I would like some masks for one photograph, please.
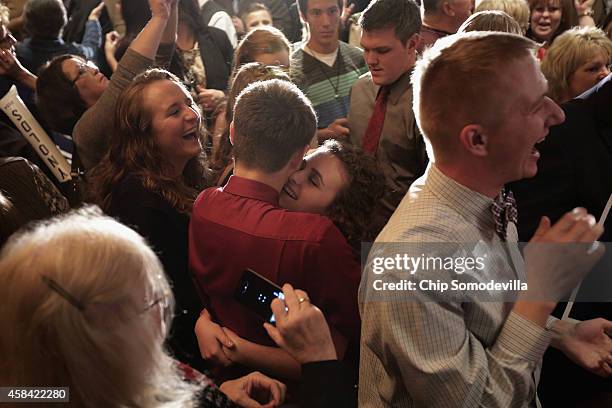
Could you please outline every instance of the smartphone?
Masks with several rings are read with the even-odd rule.
[[[243,273],[233,297],[240,303],[248,308],[259,316],[265,321],[274,324],[275,320],[272,312],[270,306],[274,298],[284,299],[284,295],[281,288],[263,276],[250,269],[246,269]]]

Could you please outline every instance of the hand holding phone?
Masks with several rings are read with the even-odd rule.
[[[274,316],[270,308],[273,299],[277,298],[284,299],[284,295],[282,289],[277,285],[254,271],[250,269],[246,269],[243,273],[235,292],[234,297],[238,302],[242,304],[262,318],[265,322],[275,323]]]

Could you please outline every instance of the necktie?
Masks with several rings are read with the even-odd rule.
[[[377,150],[384,123],[386,111],[387,99],[389,92],[389,87],[383,85],[379,90],[374,109],[366,130],[363,141],[363,150],[368,153],[376,155]]]
[[[494,216],[496,232],[502,241],[506,241],[507,226],[509,222],[517,223],[518,219],[518,214],[515,200],[512,192],[503,188],[502,188],[501,192],[495,199],[492,205],[491,210]]]

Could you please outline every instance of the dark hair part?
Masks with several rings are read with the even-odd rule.
[[[267,173],[274,173],[285,167],[293,155],[308,144],[314,136],[317,128],[317,122],[316,115],[310,101],[303,94],[296,85],[283,80],[275,79],[253,83],[238,96],[234,109],[234,156],[236,161],[242,163],[250,168],[262,170]]]
[[[389,28],[394,28],[396,37],[405,45],[408,40],[415,34],[420,32],[421,28],[421,20],[419,8],[413,0],[373,0],[363,12],[359,20],[360,27],[365,31]]]
[[[130,37],[134,38],[144,27],[151,18],[151,13],[147,0],[130,0],[128,1],[121,1],[121,13],[126,26],[126,37]]]
[[[378,232],[373,230],[372,219],[371,215],[377,203],[383,195],[385,183],[383,173],[374,157],[365,153],[358,147],[350,143],[345,143],[331,139],[324,142],[322,147],[341,161],[350,179],[348,185],[338,193],[331,205],[327,209],[326,214],[334,223],[352,246],[358,249],[361,242],[373,241]]]
[[[297,0],[297,4],[298,6],[299,12],[304,20],[306,20],[308,8],[308,0]],[[337,4],[339,9],[339,14],[342,14],[343,4],[342,0],[337,0]]]
[[[36,84],[37,106],[41,114],[44,119],[52,129],[65,134],[71,134],[74,126],[87,109],[87,107],[81,98],[77,88],[71,80],[67,77],[62,68],[63,62],[71,58],[83,58],[73,55],[66,54],[54,58],[40,70],[39,76]]]
[[[54,39],[58,38],[67,22],[67,17],[66,10],[61,0],[28,0],[24,8],[25,28],[32,38]]]
[[[200,10],[196,0],[179,0],[178,9],[178,17],[179,21],[185,23],[197,37],[197,34],[205,32],[208,28],[203,24],[203,20],[200,16]]]
[[[189,94],[178,78],[169,72],[159,69],[151,69],[133,78],[133,82],[122,92],[118,99],[115,112],[115,128],[112,134],[108,152],[98,166],[93,169],[89,185],[91,198],[106,211],[112,200],[113,189],[129,174],[140,178],[145,188],[159,194],[174,208],[183,213],[190,213],[196,196],[205,186],[206,173],[204,153],[189,160],[179,181],[169,175],[168,163],[164,159],[152,134],[152,112],[145,108],[143,95],[146,88],[157,81],[169,80],[184,89],[185,93]],[[204,139],[203,130],[200,131],[200,140]],[[196,105],[192,102],[194,109],[198,109]]]

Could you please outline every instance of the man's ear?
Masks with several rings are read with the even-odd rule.
[[[442,6],[442,10],[445,15],[451,16],[455,16],[455,11],[453,7],[451,6],[450,1],[443,1]]]
[[[229,136],[230,142],[233,147],[234,144],[234,125],[233,121],[232,121],[229,126]]]
[[[421,37],[419,33],[415,33],[408,39],[407,44],[409,48],[413,48],[416,49],[419,45],[421,42]]]
[[[488,146],[489,140],[485,133],[484,128],[480,125],[469,124],[462,129],[459,135],[460,143],[467,151],[476,156],[483,157],[488,155],[489,145]]]

